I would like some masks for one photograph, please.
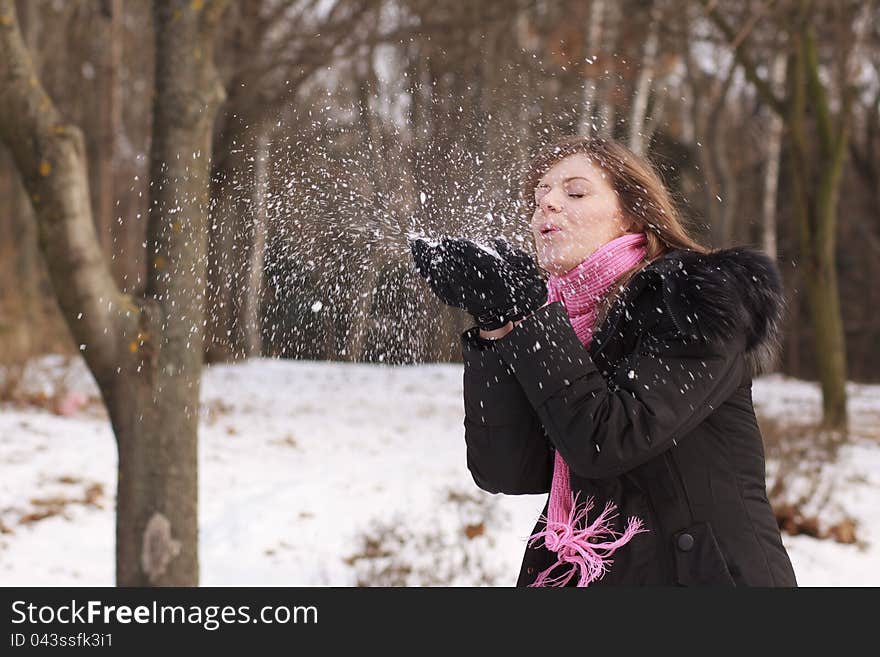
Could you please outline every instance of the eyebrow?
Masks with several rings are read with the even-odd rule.
[[[583,180],[588,183],[593,184],[591,180],[582,176],[574,176],[566,178],[561,182],[565,183],[574,180]],[[544,182],[539,181],[538,186],[543,184],[547,184],[545,180]]]

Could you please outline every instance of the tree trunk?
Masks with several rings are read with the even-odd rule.
[[[593,65],[599,57],[601,50],[602,28],[605,11],[605,0],[594,0],[590,6],[590,15],[589,26],[586,40],[588,64],[586,68],[587,74],[584,83],[578,133],[582,136],[587,137],[594,132],[596,128],[594,114],[597,85],[595,77],[598,69]]]
[[[616,78],[616,61],[613,54],[607,60],[607,70],[603,71],[599,84],[600,112],[598,130],[598,135],[602,137],[613,137],[615,132],[616,113],[615,108],[616,103],[615,92],[618,84]],[[616,52],[618,36],[620,15],[620,7],[618,3],[612,3],[607,9],[604,24],[605,52],[612,53]]]
[[[382,212],[383,200],[390,197],[387,170],[389,155],[387,145],[372,100],[379,92],[379,83],[374,66],[375,51],[371,48],[363,60],[358,89],[359,122],[363,143],[368,145],[370,170],[375,173],[372,182],[373,212]],[[367,256],[361,266],[355,282],[345,336],[344,361],[359,362],[363,360],[365,343],[372,323],[371,311],[374,293],[381,266],[377,255],[367,244]]]
[[[738,199],[738,183],[736,173],[732,167],[732,161],[728,154],[725,114],[723,104],[719,102],[717,110],[710,119],[709,133],[711,146],[709,153],[712,159],[720,182],[719,217],[718,225],[713,226],[715,233],[715,246],[723,248],[729,247],[733,241],[734,223],[737,219]]]
[[[771,111],[769,122],[767,144],[767,158],[765,172],[762,208],[762,243],[763,249],[773,260],[778,258],[776,213],[782,138],[782,121],[780,117]],[[784,87],[786,57],[781,53],[777,53],[774,63],[771,83],[777,91]]]
[[[833,264],[823,258],[807,266],[805,279],[810,303],[810,312],[814,329],[814,344],[823,402],[823,425],[833,429],[847,429],[847,400],[845,386],[846,377],[845,340],[842,322],[837,277]]]
[[[245,358],[260,357],[262,350],[261,320],[267,225],[267,203],[269,143],[268,136],[264,133],[258,137],[254,167],[253,202],[251,240],[248,251],[245,288],[242,310],[239,320],[243,339],[243,349]]]
[[[10,210],[8,218],[2,218],[3,229],[8,231],[12,239],[3,244],[1,257],[14,264],[3,272],[9,276],[5,281],[0,281],[0,352],[7,361],[23,363],[38,351],[39,346],[45,348],[45,335],[35,334],[34,328],[38,326],[43,330],[47,330],[43,315],[42,296],[39,291],[41,272],[38,260],[37,235],[27,192],[22,185],[15,169],[11,168],[4,177],[4,184],[0,189],[4,196],[10,200]]]
[[[102,249],[106,256],[112,256],[115,250],[114,241],[116,233],[114,217],[114,182],[116,159],[116,139],[121,127],[121,104],[119,96],[119,69],[121,61],[122,44],[121,40],[122,10],[121,0],[112,0],[108,3],[109,21],[106,30],[109,36],[103,54],[104,60],[104,75],[99,77],[100,96],[97,103],[100,120],[96,160],[97,175],[95,179],[97,183],[97,193],[96,224]],[[114,268],[122,268],[125,258],[114,259]],[[122,280],[122,276],[125,272],[120,271],[117,280]]]
[[[823,427],[846,432],[848,423],[846,385],[846,350],[838,288],[835,253],[836,249],[837,204],[845,156],[848,149],[848,118],[843,110],[837,130],[832,126],[826,94],[820,83],[812,28],[805,23],[796,36],[794,53],[790,60],[791,96],[786,117],[788,141],[790,145],[793,193],[798,228],[802,268],[805,275],[810,314],[814,332],[815,357],[823,396]],[[814,108],[817,126],[815,148],[808,141],[807,106]]]
[[[148,234],[148,302],[142,325],[148,341],[152,338],[151,376],[139,378],[130,389],[132,399],[112,414],[119,422],[117,433],[120,449],[117,540],[117,583],[124,585],[197,585],[199,580],[198,555],[197,435],[203,347],[204,290],[207,249],[207,221],[211,141],[214,117],[224,94],[213,66],[213,31],[221,10],[216,4],[203,9],[182,0],[158,0],[153,4],[156,29],[156,86],[151,154],[150,208]]]
[[[645,153],[649,144],[645,138],[644,131],[649,97],[653,79],[659,41],[659,33],[661,13],[658,0],[654,0],[651,12],[650,31],[644,46],[642,64],[640,68],[633,101],[628,136],[628,147],[635,153],[640,155]]]
[[[360,281],[355,290],[356,296],[353,303],[352,312],[346,337],[345,360],[351,362],[362,362],[364,358],[364,348],[372,321],[372,317],[370,313],[377,280],[380,272],[378,264],[374,262],[364,268]]]
[[[208,164],[213,116],[222,93],[213,68],[213,32],[223,8],[223,2],[158,1],[154,4],[157,46],[151,167],[148,288],[144,300],[123,295],[114,283],[95,230],[89,193],[84,142],[80,129],[66,124],[40,84],[19,33],[13,0],[0,0],[0,114],[15,119],[0,123],[0,138],[11,150],[34,207],[41,246],[55,292],[66,321],[102,393],[117,440],[119,458],[116,509],[116,580],[118,585],[192,586],[198,584],[197,529],[197,429],[202,352]]]
[[[725,209],[723,204],[721,174],[719,170],[719,157],[714,151],[719,147],[715,140],[724,138],[724,134],[718,127],[722,120],[724,104],[736,69],[731,66],[721,84],[707,80],[701,71],[687,43],[685,60],[687,85],[694,100],[689,104],[692,111],[690,124],[694,135],[693,141],[696,145],[699,166],[706,183],[702,186],[708,226],[713,246],[719,247],[724,244]],[[701,102],[696,102],[696,98],[701,98]]]
[[[821,169],[820,177],[827,182],[819,186],[831,192],[812,198],[806,188],[811,176],[798,165],[798,158],[794,156],[795,164],[796,188],[795,195],[799,197],[796,207],[801,239],[800,248],[802,255],[801,260],[814,335],[814,350],[823,400],[823,426],[832,429],[846,431],[848,425],[846,383],[846,348],[839,294],[835,256],[835,240],[825,231],[836,222],[836,191],[839,186],[839,173],[833,170],[835,166],[842,168],[842,160],[812,164]]]
[[[246,333],[241,325],[247,298],[247,267],[254,235],[254,187],[253,164],[260,127],[238,112],[233,101],[227,104],[215,149],[216,156],[212,173],[212,200],[209,252],[208,287],[208,306],[209,310],[206,345],[207,362],[222,362],[240,359],[245,356]]]

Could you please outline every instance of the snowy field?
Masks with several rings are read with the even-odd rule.
[[[476,489],[465,465],[460,365],[404,367],[261,360],[208,368],[203,384],[199,460],[201,584],[211,586],[514,585],[526,538],[544,502],[544,496],[496,497]],[[93,383],[79,359],[70,366],[54,356],[29,366],[24,385],[41,404],[0,404],[0,586],[114,585],[114,510],[116,451],[112,433]],[[849,386],[853,435],[832,460],[822,451],[797,452],[793,468],[784,469],[768,444],[770,483],[784,471],[789,494],[803,497],[825,523],[850,517],[857,541],[845,543],[802,535],[783,535],[801,586],[878,586],[880,578],[880,386]],[[821,404],[817,385],[774,375],[755,381],[754,397],[761,422],[784,428],[815,420]]]

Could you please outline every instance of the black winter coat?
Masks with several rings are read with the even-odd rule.
[[[611,500],[619,507],[614,530],[622,532],[627,517],[638,516],[649,532],[639,534],[615,553],[608,573],[590,585],[797,586],[766,491],[763,443],[751,399],[751,383],[774,359],[784,304],[779,271],[766,255],[745,247],[704,254],[678,250],[660,257],[633,276],[595,332],[588,351],[578,339],[560,302],[547,304],[501,340],[485,341],[474,328],[463,334],[465,427],[468,466],[477,485],[491,494],[549,494],[556,449],[570,467],[571,491],[596,499],[589,521]],[[529,585],[538,573],[554,563],[556,555],[540,545],[527,546],[517,586]]]

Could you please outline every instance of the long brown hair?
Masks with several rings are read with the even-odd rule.
[[[585,154],[609,176],[625,218],[629,221],[628,232],[644,232],[647,238],[647,249],[644,261],[621,276],[600,308],[600,322],[607,311],[616,291],[623,287],[638,270],[669,251],[681,249],[707,253],[711,250],[701,245],[689,234],[668,190],[649,160],[634,153],[622,144],[610,138],[571,136],[543,148],[530,161],[523,181],[522,192],[530,218],[536,208],[534,190],[541,177],[555,164],[570,155]]]

